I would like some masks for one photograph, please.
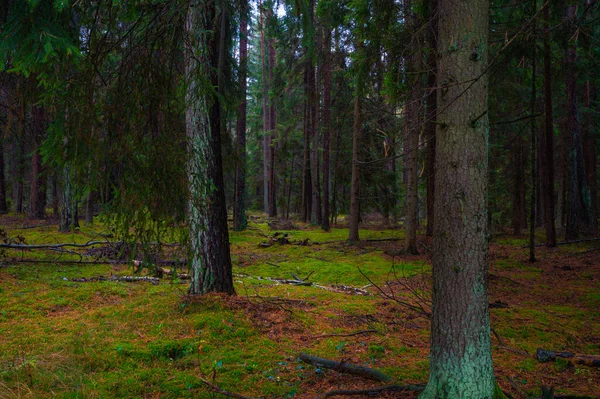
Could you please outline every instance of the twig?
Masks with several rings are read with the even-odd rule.
[[[240,399],[253,399],[253,398],[239,394],[231,392],[224,390],[215,384],[212,383],[200,377],[199,376],[199,380],[204,384],[215,392],[222,395],[233,398]]]
[[[376,333],[379,331],[375,329],[367,329],[369,330],[364,330],[351,333],[339,334],[326,334],[314,336],[311,336],[311,338],[318,339],[318,338],[335,337],[348,337],[353,336],[370,333]]]

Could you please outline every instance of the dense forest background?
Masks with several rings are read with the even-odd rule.
[[[436,2],[324,1],[311,2],[224,3],[221,43],[217,72],[222,83],[221,138],[225,194],[228,210],[239,209],[235,228],[243,228],[246,209],[284,218],[295,217],[327,228],[343,214],[361,220],[377,213],[390,225],[404,224],[410,231],[423,222],[432,233],[433,213],[436,110],[436,8]],[[1,57],[3,66],[0,116],[3,128],[1,153],[0,211],[24,212],[34,219],[60,215],[63,231],[77,225],[81,213],[90,223],[93,215],[108,215],[124,235],[135,222],[137,235],[156,236],[164,222],[177,223],[183,221],[187,204],[185,109],[185,2],[5,1],[2,7]],[[548,246],[556,243],[555,230],[569,239],[596,231],[598,210],[597,158],[598,126],[597,62],[598,56],[597,3],[523,2],[493,1],[490,8],[489,117],[490,125],[489,222],[493,232],[510,230],[520,236],[530,224],[546,228]],[[357,199],[353,213],[351,200],[353,189]]]

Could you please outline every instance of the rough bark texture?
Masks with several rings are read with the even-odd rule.
[[[427,118],[425,122],[425,131],[427,143],[426,149],[427,153],[426,167],[427,191],[427,223],[426,236],[433,236],[433,230],[435,222],[434,200],[435,196],[435,164],[436,142],[437,96],[437,56],[435,52],[437,47],[438,27],[438,13],[437,8],[438,0],[431,0],[429,4],[430,26],[427,34],[428,44],[431,52],[427,60],[428,71],[427,86],[429,91],[426,98],[427,110]]]
[[[309,82],[310,66],[308,60],[304,67],[304,91],[305,97],[304,108],[303,131],[304,144],[303,155],[303,190],[302,201],[303,221],[305,222],[309,221],[311,214],[312,194],[310,144],[311,138],[311,132],[310,128],[311,124],[310,119],[311,114]]]
[[[263,130],[264,134],[263,141],[263,209],[265,213],[269,214],[269,159],[270,161],[269,151],[271,144],[269,132],[270,122],[270,118],[268,102],[269,85],[268,82],[268,51],[266,47],[266,36],[265,32],[266,28],[266,13],[260,5],[261,35],[261,46],[262,78],[263,97],[262,101],[263,105]]]
[[[584,144],[585,169],[587,174],[587,181],[589,185],[589,195],[590,231],[593,235],[597,232],[598,226],[597,222],[598,214],[597,183],[597,154],[594,134],[594,127],[592,117],[589,111],[585,115],[583,120]],[[589,79],[586,83],[585,98],[585,106],[590,111],[591,103],[592,89]]]
[[[70,168],[66,165],[65,165],[61,174],[60,191],[59,197],[60,207],[59,230],[61,232],[69,232],[73,224],[73,218],[74,214],[73,209],[74,206],[73,201],[73,188],[71,183]]]
[[[439,5],[439,80],[441,87],[438,97],[439,114],[436,153],[436,182],[434,243],[433,252],[433,306],[432,310],[430,370],[429,383],[419,398],[481,399],[494,397],[496,386],[491,357],[489,308],[487,287],[488,263],[487,188],[489,126],[487,114],[487,77],[484,73],[488,58],[488,16],[489,2],[485,0],[458,2],[451,0],[440,0]]]
[[[186,112],[186,129],[189,150],[188,173],[190,196],[188,221],[190,229],[190,259],[192,270],[192,277],[189,291],[190,295],[198,295],[213,291],[234,294],[230,254],[221,154],[220,115],[220,107],[217,96],[204,86],[200,77],[208,78],[214,87],[220,90],[217,69],[219,55],[219,29],[215,29],[222,22],[215,3],[203,3],[199,0],[195,0],[190,3],[186,20],[186,28],[188,39],[185,54],[186,74],[189,84],[186,98],[188,105]]]
[[[359,237],[360,199],[359,201],[360,189],[360,151],[362,128],[360,94],[361,77],[359,75],[355,91],[354,106],[353,140],[352,153],[351,179],[350,198],[349,233],[349,240],[352,245],[359,242]],[[362,44],[358,46],[362,49]]]
[[[418,156],[418,142],[420,122],[419,113],[421,93],[420,75],[418,74],[421,68],[420,57],[420,48],[421,44],[419,39],[420,35],[414,33],[409,46],[409,54],[406,59],[409,84],[410,90],[407,103],[405,109],[405,129],[404,133],[405,173],[406,204],[405,211],[405,232],[404,249],[407,254],[418,254],[417,243],[416,245],[417,222]],[[418,18],[411,9],[411,2],[406,2],[406,9],[407,19],[410,29],[416,29],[419,23]]]
[[[324,26],[323,31],[324,52],[323,73],[323,126],[322,149],[323,154],[322,177],[322,215],[321,228],[325,231],[330,231],[330,226],[329,218],[330,216],[329,198],[330,172],[330,138],[331,122],[330,120],[331,114],[331,35]]]
[[[276,185],[275,162],[275,156],[276,150],[272,140],[277,137],[277,130],[275,98],[271,97],[269,100],[269,146],[268,150],[269,160],[269,165],[268,169],[269,173],[268,190],[269,196],[268,211],[269,217],[274,217],[277,215],[276,196]],[[269,70],[268,75],[269,83],[269,87],[273,87],[273,75],[275,66],[276,54],[274,43],[274,39],[270,37],[268,46],[269,58]]]
[[[236,143],[237,161],[236,170],[235,193],[233,221],[234,230],[239,231],[245,230],[247,226],[246,201],[246,165],[247,161],[246,150],[246,125],[247,103],[246,95],[247,85],[248,33],[248,6],[246,0],[242,0],[242,18],[240,24],[240,42],[239,46],[240,56],[239,73],[240,103],[238,107],[236,134]]]
[[[29,217],[35,219],[41,219],[45,218],[46,195],[46,180],[42,161],[42,157],[39,151],[40,146],[46,131],[46,117],[44,107],[32,106],[33,131],[35,150],[32,155],[31,162],[31,185],[29,209]]]
[[[543,156],[545,159],[545,167],[542,185],[545,209],[546,246],[551,247],[556,247],[555,208],[554,185],[554,127],[553,112],[552,89],[552,70],[550,41],[549,22],[549,6],[545,6],[543,11],[544,17],[544,27],[548,32],[544,35],[544,113],[545,117],[544,122],[544,145]]]

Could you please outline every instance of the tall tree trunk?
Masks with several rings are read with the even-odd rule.
[[[199,0],[193,0],[190,4],[186,21],[186,30],[188,34],[187,47],[185,53],[186,77],[188,81],[186,120],[186,129],[189,150],[188,171],[190,195],[188,223],[190,228],[190,259],[192,270],[192,278],[189,290],[190,295],[198,295],[213,291],[234,294],[229,243],[221,151],[221,121],[219,97],[210,93],[201,86],[207,78],[218,93],[222,93],[223,89],[217,69],[219,56],[225,49],[219,47],[220,24],[227,21],[219,16],[220,7],[215,3],[204,3]]]
[[[309,85],[310,65],[307,59],[304,69],[304,108],[303,131],[304,142],[303,159],[303,193],[302,198],[303,220],[305,222],[309,222],[311,215],[312,196],[311,167],[311,155],[310,151],[311,133],[311,116],[310,93]]]
[[[570,132],[568,145],[568,211],[565,238],[569,240],[577,238],[581,230],[589,232],[590,226],[590,204],[589,187],[585,170],[582,135],[578,109],[576,85],[577,81],[576,71],[577,51],[577,44],[575,40],[568,40],[566,44],[564,55],[567,120],[567,127]],[[565,25],[569,27],[571,32],[575,32],[576,4],[569,4],[566,9],[565,20]]]
[[[549,20],[549,5],[544,6],[544,27],[546,31],[544,38],[544,113],[545,117],[544,128],[544,136],[545,140],[544,144],[545,170],[543,182],[543,189],[545,212],[546,247],[556,247],[555,209],[554,184],[554,126],[553,113],[552,90],[552,70],[550,41]]]
[[[239,71],[240,103],[238,107],[236,133],[236,145],[237,161],[236,170],[235,193],[233,222],[234,230],[239,231],[245,230],[247,226],[246,201],[246,166],[247,162],[246,149],[246,125],[247,101],[246,97],[247,83],[248,47],[248,21],[249,13],[247,0],[241,0],[240,42],[239,47],[240,54]]]
[[[487,288],[488,264],[487,182],[488,170],[488,124],[487,107],[488,101],[486,68],[488,63],[488,22],[489,2],[485,0],[458,2],[451,0],[439,0],[439,81],[442,88],[438,95],[438,105],[440,109],[436,151],[436,183],[433,261],[433,303],[431,323],[431,345],[429,381],[420,398],[471,399],[494,398],[496,384],[491,359],[489,304]]]
[[[85,222],[88,226],[93,224],[94,210],[94,204],[95,192],[91,190],[87,193],[85,207]]]
[[[70,166],[65,165],[61,174],[60,197],[60,207],[59,230],[61,232],[70,232],[74,220],[73,188],[71,182]]]
[[[433,236],[433,232],[435,221],[434,201],[435,193],[435,164],[436,142],[437,96],[437,52],[436,54],[438,31],[438,12],[437,8],[438,0],[430,0],[429,4],[430,8],[429,12],[430,24],[427,36],[430,52],[427,61],[428,72],[427,85],[429,91],[427,95],[426,102],[427,108],[425,126],[427,160],[426,161],[426,178],[427,184],[426,188],[427,204],[427,225],[426,236]]]
[[[29,217],[33,219],[41,219],[45,218],[46,197],[46,178],[44,170],[42,158],[39,149],[44,137],[46,129],[46,120],[45,109],[40,106],[32,106],[32,119],[35,148],[31,160],[31,185],[29,211]]]
[[[585,169],[587,173],[587,180],[589,184],[589,195],[590,231],[592,233],[596,233],[598,226],[597,222],[598,214],[597,179],[597,157],[596,144],[594,134],[594,128],[592,118],[589,111],[585,114],[583,127],[584,135],[584,147]],[[592,90],[590,80],[586,80],[585,105],[588,110],[590,110],[591,104]]]
[[[512,213],[512,221],[513,235],[521,237],[522,229],[527,227],[526,220],[526,214],[525,165],[525,154],[526,148],[524,139],[519,136],[513,142],[515,147],[512,152],[513,158],[512,164],[513,172],[513,190]]]
[[[268,62],[266,30],[266,20],[268,17],[266,12],[263,8],[262,4],[259,3],[260,12],[261,34],[261,52],[262,74],[263,102],[263,130],[264,134],[263,139],[263,209],[266,214],[269,214],[269,201],[270,197],[269,190],[269,166],[271,142],[269,130],[270,124],[270,115],[268,103],[269,90],[268,75]]]
[[[322,149],[323,154],[322,177],[322,209],[321,226],[324,231],[330,231],[330,223],[329,219],[330,215],[329,199],[330,193],[329,189],[330,181],[330,158],[331,122],[330,120],[331,112],[331,34],[327,30],[328,25],[324,24],[322,37],[324,46],[323,75],[323,126]]]
[[[405,176],[406,198],[405,221],[405,232],[404,249],[407,254],[419,254],[416,243],[417,223],[417,213],[418,165],[418,142],[420,122],[419,113],[421,93],[421,81],[419,73],[421,68],[420,57],[420,47],[421,45],[418,34],[414,34],[409,47],[409,54],[406,61],[407,67],[407,78],[409,82],[410,91],[405,109],[405,130],[404,134],[405,140],[404,146],[405,160]],[[418,18],[411,9],[411,2],[405,2],[407,20],[410,28],[416,31],[419,24]]]
[[[537,170],[536,172],[537,160],[536,153],[537,145],[536,141],[537,135],[535,118],[531,117],[531,124],[530,134],[531,142],[531,177],[532,181],[531,188],[530,215],[530,220],[529,253],[530,253],[529,262],[536,262],[535,251],[535,236],[536,218]],[[531,61],[532,65],[531,88],[530,111],[531,116],[535,114],[537,96],[536,87],[536,48],[537,44],[535,40],[537,22],[535,15],[537,12],[537,0],[533,0],[532,14],[533,22],[531,26],[533,40]]]
[[[271,97],[269,103],[269,166],[269,200],[268,213],[270,217],[275,217],[277,214],[276,199],[276,185],[275,162],[275,156],[276,150],[272,140],[277,137],[277,128],[276,111],[275,98]],[[276,57],[276,50],[274,44],[274,38],[269,38],[268,53],[269,51],[269,72],[268,70],[269,87],[273,87],[275,63]]]
[[[360,71],[356,77],[357,80],[356,84],[354,102],[354,109],[353,113],[354,117],[353,128],[351,177],[350,200],[349,231],[349,243],[354,244],[359,243],[360,196],[360,154],[362,130],[362,121],[360,97],[362,90],[362,78]],[[362,52],[363,44],[364,43],[360,42],[356,52]]]

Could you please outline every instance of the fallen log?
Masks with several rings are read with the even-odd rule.
[[[538,361],[543,362],[551,362],[555,361],[557,357],[567,359],[573,363],[589,367],[600,367],[600,356],[596,355],[591,355],[577,354],[570,352],[557,352],[549,350],[538,348],[536,354]]]
[[[14,244],[0,243],[0,248],[17,249],[22,249],[20,250],[29,249],[55,249],[67,247],[87,247],[95,245],[105,245],[110,244],[110,242],[104,241],[92,241],[82,244],[71,243],[49,244]]]
[[[339,362],[329,359],[321,358],[304,353],[300,353],[299,357],[303,362],[314,365],[315,367],[331,369],[338,372],[360,376],[365,378],[382,382],[391,382],[393,379],[389,376],[378,370],[366,367],[349,364],[343,361]]]
[[[169,269],[164,268],[160,268],[161,271],[163,275],[171,276],[175,276],[177,278],[184,280],[190,280],[191,278],[192,277],[188,274],[184,273],[176,273],[176,271]]]

